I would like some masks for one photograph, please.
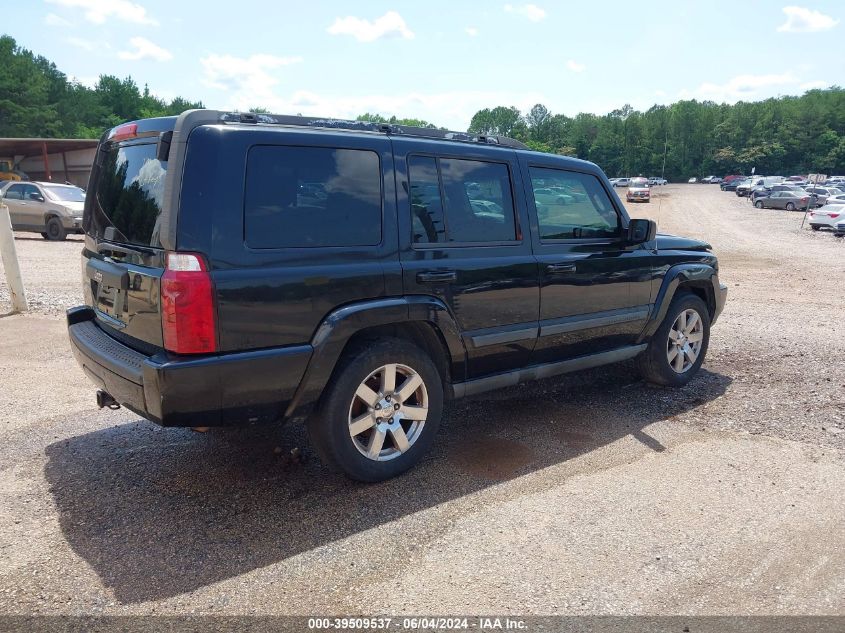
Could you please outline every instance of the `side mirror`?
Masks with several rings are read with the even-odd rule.
[[[627,241],[631,244],[639,244],[651,241],[655,239],[657,231],[657,225],[655,221],[646,219],[631,219],[628,226]]]
[[[44,202],[44,197],[39,193],[30,193],[28,197],[31,201],[32,200],[39,202]]]

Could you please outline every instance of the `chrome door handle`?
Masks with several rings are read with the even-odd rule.
[[[457,276],[455,271],[429,271],[427,272],[421,272],[416,275],[417,283],[447,283],[456,281]]]
[[[549,264],[547,267],[547,271],[550,273],[573,273],[577,271],[576,264],[565,263],[559,263],[557,264]]]

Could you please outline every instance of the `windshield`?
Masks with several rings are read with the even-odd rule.
[[[67,186],[43,185],[42,187],[49,198],[55,201],[74,202],[84,202],[85,198],[85,192],[81,189],[77,187]]]
[[[630,187],[646,187],[648,183],[649,182],[645,179],[632,179],[630,182]]]
[[[86,229],[89,234],[100,239],[130,244],[159,247],[159,225],[167,166],[166,162],[159,161],[156,156],[156,144],[141,144],[121,147],[113,145],[106,151],[101,164],[92,177],[89,199],[86,209]]]

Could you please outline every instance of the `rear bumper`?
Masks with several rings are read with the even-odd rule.
[[[290,401],[304,374],[312,353],[311,345],[194,357],[178,356],[164,352],[148,356],[123,344],[110,336],[98,326],[93,310],[89,306],[70,309],[67,314],[68,330],[73,354],[89,378],[95,385],[111,394],[117,402],[136,413],[164,426],[200,426],[233,425],[279,419]]]

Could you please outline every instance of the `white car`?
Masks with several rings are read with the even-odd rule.
[[[845,204],[828,204],[812,211],[808,215],[808,219],[812,230],[816,231],[822,228],[830,228],[836,230],[836,225],[840,224],[845,218]]]
[[[615,182],[613,184],[614,187],[628,187],[630,183],[631,178],[617,178]]]
[[[49,182],[15,181],[4,184],[0,191],[0,196],[9,210],[13,230],[39,232],[46,240],[64,240],[68,233],[81,233],[85,193],[80,187]]]
[[[698,182],[698,179],[695,177],[693,177],[688,180],[689,185],[690,184],[694,184]]]
[[[629,202],[650,202],[650,191],[647,179],[643,178],[631,178],[626,194],[626,200]]]
[[[664,178],[652,177],[648,179],[649,185],[653,186],[658,185],[665,185],[669,182]]]
[[[845,194],[835,194],[837,195],[830,196],[827,200],[827,204],[845,204]]]

